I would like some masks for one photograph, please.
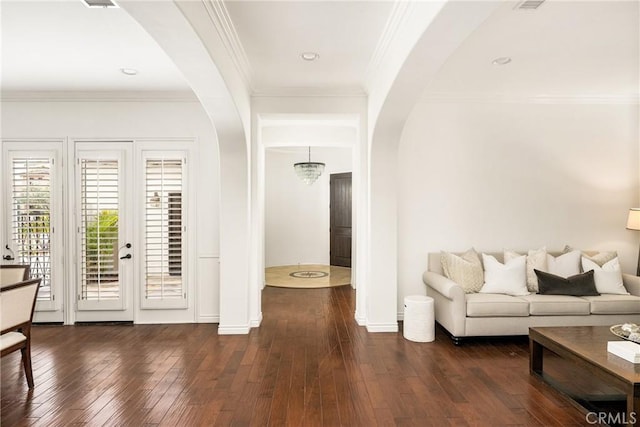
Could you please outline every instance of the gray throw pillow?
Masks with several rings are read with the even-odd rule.
[[[596,296],[600,295],[596,289],[593,270],[584,273],[571,276],[566,278],[535,269],[535,273],[538,279],[538,283],[539,293],[545,295],[560,295],[583,296]]]

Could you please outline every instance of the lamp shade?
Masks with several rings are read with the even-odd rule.
[[[627,226],[626,228],[632,230],[640,230],[640,208],[631,208],[629,211],[628,217]]]

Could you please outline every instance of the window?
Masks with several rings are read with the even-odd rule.
[[[165,308],[177,308],[184,307],[186,303],[185,283],[183,273],[184,249],[184,235],[185,231],[183,202],[184,186],[184,171],[185,161],[183,156],[153,157],[152,153],[145,160],[145,185],[144,246],[143,307],[148,308],[160,307]]]

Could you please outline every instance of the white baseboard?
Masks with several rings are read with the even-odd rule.
[[[402,312],[398,312],[397,316],[397,320],[399,321],[403,321],[404,319],[404,311]]]
[[[362,317],[357,311],[355,314],[355,319],[358,325],[361,326],[366,326],[366,319],[363,315]]]
[[[200,323],[219,323],[220,319],[219,315],[201,315],[200,317],[199,315],[197,322]]]
[[[250,322],[250,327],[253,328],[259,327],[263,318],[262,312],[260,312],[258,318],[256,319],[252,319]]]
[[[393,322],[391,323],[366,323],[367,331],[371,333],[386,332],[391,332],[396,333],[399,331],[398,322]]]
[[[146,319],[141,321],[139,320],[133,323],[136,325],[157,325],[188,324],[192,324],[195,322],[191,321],[182,319],[183,320],[174,320],[160,321],[153,319]]]
[[[218,330],[218,335],[244,335],[248,334],[251,328],[250,325],[219,325]]]

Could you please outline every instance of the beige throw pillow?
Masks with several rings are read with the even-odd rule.
[[[618,257],[617,252],[613,251],[607,251],[603,252],[600,252],[594,255],[590,256],[584,253],[583,252],[583,257],[586,258],[601,267]]]
[[[601,267],[605,264],[614,259],[618,257],[617,251],[606,251],[595,253],[587,253],[583,251],[582,256],[592,261]],[[563,253],[567,253],[576,250],[576,249],[569,245],[565,245],[564,250],[563,248]]]
[[[526,266],[527,288],[529,292],[536,293],[539,291],[538,286],[538,280],[534,270],[535,269],[542,271],[547,271],[547,257],[546,246],[538,249],[528,251],[526,261]],[[522,256],[514,251],[506,250],[504,252],[504,259],[505,263],[520,256]]]
[[[476,251],[472,248],[463,254],[459,255],[446,252],[441,252],[441,262],[444,274],[448,278],[459,284],[464,289],[465,293],[476,293],[481,289],[484,283],[484,279],[482,265],[479,257]]]

